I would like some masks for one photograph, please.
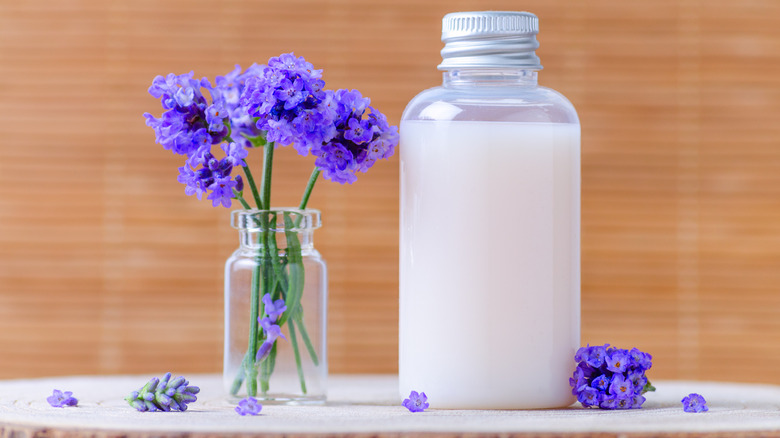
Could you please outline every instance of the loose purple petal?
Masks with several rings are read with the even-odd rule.
[[[408,398],[403,400],[402,405],[406,408],[411,412],[422,412],[429,407],[429,403],[427,403],[427,396],[424,392],[420,393],[412,390]]]
[[[681,400],[683,407],[683,411],[691,413],[696,413],[707,412],[708,408],[707,403],[703,396],[696,393],[692,393],[685,397]]]
[[[46,399],[49,404],[53,407],[58,407],[60,408],[68,406],[77,406],[78,402],[76,398],[72,397],[72,391],[61,391],[54,388],[53,394]]]
[[[239,415],[244,416],[248,415],[255,416],[259,414],[262,410],[262,406],[256,398],[252,397],[247,397],[239,402],[238,406],[236,406],[235,410]]]

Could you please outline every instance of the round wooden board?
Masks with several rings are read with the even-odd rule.
[[[701,382],[657,382],[657,392],[648,394],[648,400],[642,410],[606,411],[575,407],[551,410],[436,410],[435,394],[428,394],[432,408],[423,413],[411,413],[400,406],[396,376],[367,375],[331,376],[329,400],[326,404],[309,406],[264,406],[261,416],[238,416],[222,393],[220,376],[214,375],[190,376],[190,382],[202,388],[199,400],[183,413],[140,413],[129,407],[122,399],[125,395],[143,385],[151,376],[87,376],[5,381],[0,382],[0,437],[191,437],[195,438],[268,436],[345,437],[399,437],[403,436],[460,437],[498,436],[505,437],[573,438],[716,437],[780,437],[780,386]],[[711,411],[694,415],[683,411],[679,400],[690,392],[699,392],[707,398]],[[45,401],[54,388],[72,391],[79,400],[78,407],[52,408]]]

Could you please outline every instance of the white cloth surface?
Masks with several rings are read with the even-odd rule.
[[[683,432],[780,430],[780,387],[775,385],[666,381],[654,382],[658,391],[646,394],[647,401],[641,410],[609,411],[574,406],[564,409],[515,411],[435,410],[435,394],[428,394],[432,408],[422,413],[411,413],[401,406],[397,390],[397,377],[386,375],[334,375],[330,377],[328,402],[322,405],[306,406],[265,405],[260,416],[238,416],[221,388],[221,377],[216,375],[188,375],[191,384],[202,387],[198,399],[185,413],[141,413],[128,406],[122,398],[143,385],[152,376],[86,376],[0,381],[0,425],[7,430],[17,426],[61,430],[80,429],[89,430],[212,433],[333,433],[454,432],[468,433],[491,432]],[[707,399],[710,411],[702,414],[684,413],[680,400],[690,392],[700,393]],[[79,402],[78,407],[52,408],[45,400],[55,389],[72,391]]]

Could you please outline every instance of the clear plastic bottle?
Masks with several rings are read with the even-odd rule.
[[[399,375],[402,398],[412,390],[427,393],[431,407],[473,409],[518,409],[568,406],[574,401],[568,381],[575,367],[573,358],[580,341],[580,125],[574,106],[560,93],[537,85],[537,72],[542,68],[536,55],[538,18],[527,12],[459,12],[443,17],[443,85],[422,92],[408,104],[401,121],[400,268]]]

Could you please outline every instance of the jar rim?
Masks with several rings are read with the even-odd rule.
[[[288,207],[280,207],[267,210],[251,209],[235,210],[231,212],[231,226],[236,229],[243,231],[254,232],[261,232],[265,231],[278,232],[285,232],[292,231],[297,232],[306,231],[310,231],[321,227],[321,212],[316,209],[306,209],[302,210],[298,208]],[[287,221],[288,217],[291,224]]]

